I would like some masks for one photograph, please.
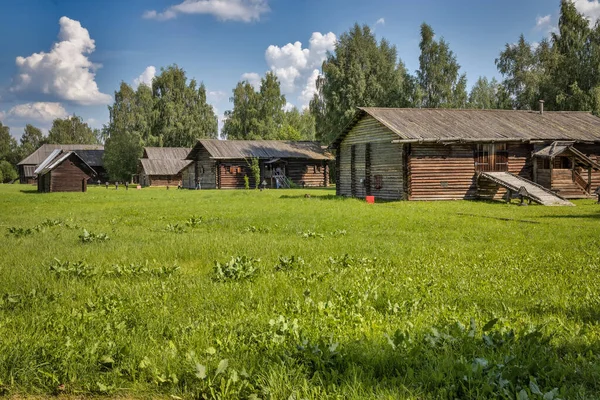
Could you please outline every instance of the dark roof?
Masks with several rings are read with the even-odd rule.
[[[533,154],[533,155],[537,157],[548,158],[553,158],[560,155],[572,156],[581,164],[591,167],[597,170],[600,170],[600,164],[591,159],[577,149],[573,147],[574,142],[556,141],[550,145],[543,148]]]
[[[90,157],[89,161],[85,160],[89,164],[93,166],[103,166],[102,158],[104,147],[100,145],[64,144],[44,144],[34,152],[17,164],[20,165],[38,165],[44,161],[54,150],[59,149],[66,151],[78,151],[78,153],[82,150],[88,151],[89,153],[85,154],[82,153],[82,158],[88,156]],[[91,152],[93,149],[95,152]]]
[[[139,160],[143,170],[146,175],[176,175],[183,169],[187,166],[193,162],[188,160],[170,159],[163,160],[159,159],[148,159],[144,158]]]
[[[144,147],[144,151],[143,158],[152,159],[160,159],[164,160],[171,159],[176,159],[181,160],[185,159],[191,150],[190,148],[174,147]]]
[[[334,147],[338,145],[352,128],[366,115],[370,115],[398,136],[398,140],[409,142],[413,141],[442,142],[462,141],[466,142],[487,141],[496,142],[542,140],[562,140],[600,142],[600,119],[588,112],[546,112],[497,110],[417,109],[380,108],[359,108],[353,120],[343,131],[334,142]]]
[[[263,159],[284,158],[319,160],[329,160],[333,158],[327,151],[322,148],[319,142],[309,141],[289,141],[267,140],[229,140],[207,139],[200,139],[188,155],[187,159],[194,159],[201,148],[205,148],[213,159],[234,159],[257,158]]]
[[[62,152],[56,154],[54,153],[49,156],[43,163],[47,165],[38,173],[39,176],[43,175],[53,170],[62,164],[65,160],[70,159],[74,161],[78,166],[82,170],[91,176],[96,175],[96,171],[85,162],[78,154],[73,151],[64,152],[60,151]]]

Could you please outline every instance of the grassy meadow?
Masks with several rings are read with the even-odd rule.
[[[593,200],[576,201],[577,207],[518,206],[486,202],[403,202],[368,204],[360,200],[335,198],[333,190],[197,191],[155,189],[131,190],[91,187],[87,193],[37,194],[33,186],[0,184],[0,396],[81,395],[217,399],[257,398],[264,399],[593,399],[600,393],[600,208]]]

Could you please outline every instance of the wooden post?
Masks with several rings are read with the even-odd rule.
[[[537,176],[538,163],[538,159],[534,157],[533,160],[533,181],[536,183],[538,183]]]
[[[590,166],[588,166],[588,181],[587,190],[588,194],[591,194],[591,190],[592,172],[592,167]]]
[[[549,169],[549,189],[552,190],[553,175],[553,171],[554,157],[552,157],[550,158]]]

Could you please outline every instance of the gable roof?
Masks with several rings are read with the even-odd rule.
[[[427,109],[409,109],[364,107],[358,109],[353,120],[335,140],[333,146],[337,147],[348,133],[363,117],[368,115],[374,118],[398,136],[398,140],[404,142],[450,142],[454,141],[471,142],[485,141],[496,142],[542,140],[563,140],[600,142],[600,119],[588,112],[558,112],[546,111],[542,114],[534,111],[497,110]]]
[[[89,165],[98,166],[103,166],[102,158],[104,149],[103,145],[63,144],[44,144],[34,152],[18,163],[18,165],[38,165],[48,158],[48,157],[54,150],[59,149],[66,151],[77,151],[82,153],[80,157],[84,158],[89,157],[86,161]],[[80,151],[85,150],[85,153]]]
[[[329,160],[333,158],[327,151],[322,148],[319,142],[311,141],[290,141],[268,140],[229,140],[207,139],[200,139],[188,155],[187,159],[194,159],[201,148],[205,148],[213,159],[234,159],[257,158],[263,159],[286,158],[318,160]]]
[[[73,151],[65,152],[63,154],[62,150],[57,150],[54,152],[43,162],[44,166],[38,171],[38,175],[43,175],[55,169],[62,164],[65,160],[70,159],[74,160],[77,164],[79,168],[91,176],[96,175],[96,171],[85,162],[78,154]]]
[[[169,159],[162,160],[160,159],[152,159],[142,158],[140,160],[141,166],[143,170],[146,175],[176,175],[183,169],[193,162],[189,160]]]
[[[143,158],[150,159],[160,159],[164,160],[169,159],[175,159],[182,160],[186,158],[189,153],[191,149],[190,148],[176,147],[144,147],[144,151]]]

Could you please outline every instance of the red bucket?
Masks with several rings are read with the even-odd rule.
[[[374,204],[375,202],[375,197],[373,196],[366,196],[366,202],[370,204]]]

